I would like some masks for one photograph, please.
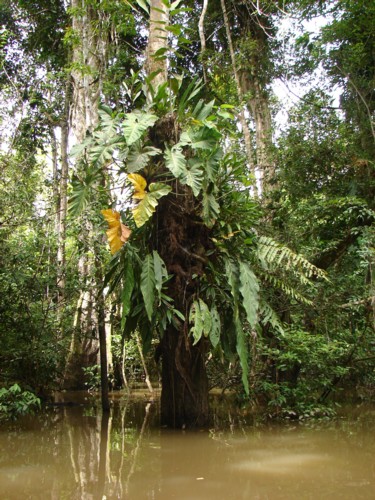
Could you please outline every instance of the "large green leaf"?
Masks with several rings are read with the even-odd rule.
[[[210,334],[212,326],[212,322],[211,318],[210,311],[207,305],[202,299],[199,299],[194,301],[190,309],[189,318],[189,322],[194,323],[190,331],[193,336],[194,340],[193,345],[197,344],[201,338],[203,333],[207,338]]]
[[[225,261],[225,273],[229,283],[232,296],[233,297],[235,306],[237,307],[239,299],[239,293],[238,295],[239,285],[239,273],[237,265],[230,259],[226,258]]]
[[[219,163],[222,157],[222,150],[219,148],[215,149],[206,160],[204,170],[205,170],[206,178],[213,183],[216,183],[218,174],[219,167]]]
[[[89,157],[91,161],[95,164],[101,165],[107,162],[112,160],[114,151],[118,148],[122,148],[125,144],[123,138],[117,135],[109,138],[103,136],[97,139],[97,144],[91,147],[89,153]]]
[[[195,107],[192,113],[192,116],[197,120],[201,121],[207,118],[212,112],[214,104],[214,100],[206,104],[203,100],[200,100]]]
[[[185,157],[180,147],[175,146],[171,149],[167,148],[164,155],[165,159],[166,166],[172,173],[176,178],[180,178],[186,171],[186,166],[187,162]]]
[[[210,129],[207,127],[201,127],[192,129],[182,132],[180,139],[179,146],[190,146],[196,150],[204,150],[211,151],[217,148],[217,143],[221,136],[215,129]]]
[[[125,325],[126,318],[130,312],[131,306],[131,298],[134,287],[135,282],[134,275],[134,264],[132,259],[128,255],[125,261],[123,280],[123,286],[121,298],[122,305],[122,309],[121,330],[123,330]]]
[[[155,296],[156,283],[155,283],[154,260],[152,254],[148,254],[144,260],[142,264],[141,280],[140,287],[144,302],[147,315],[149,320],[151,321],[154,312]]]
[[[238,308],[235,308],[234,315],[233,319],[236,332],[237,339],[236,346],[237,353],[239,357],[242,373],[242,380],[243,384],[246,394],[249,394],[248,371],[248,347],[247,343],[246,334],[242,326],[239,316]]]
[[[221,321],[220,316],[215,306],[212,306],[210,311],[211,321],[211,328],[209,334],[209,338],[213,348],[216,348],[220,341],[221,325]]]
[[[132,173],[137,172],[145,167],[149,162],[151,157],[155,156],[161,153],[161,150],[150,146],[142,146],[141,142],[138,141],[132,145],[127,156],[126,169],[128,173]]]
[[[202,187],[203,179],[203,174],[202,165],[199,160],[189,160],[188,166],[182,174],[180,178],[181,183],[187,185],[191,187],[194,194],[197,198]]]
[[[150,218],[155,211],[158,204],[158,200],[162,197],[167,195],[171,191],[171,187],[165,184],[161,183],[151,183],[149,186],[149,191],[145,193],[144,198],[138,203],[136,207],[132,209],[134,219],[137,227],[142,227]]]
[[[127,114],[122,126],[123,128],[123,133],[126,140],[128,146],[130,146],[139,140],[143,136],[144,132],[156,122],[158,118],[156,115],[145,113],[138,112],[135,112]]]
[[[180,146],[176,145],[171,149],[166,149],[165,154],[166,167],[172,172],[175,177],[179,179],[182,184],[187,185],[191,187],[195,196],[197,197],[202,187],[203,175],[202,162],[198,159],[192,159],[187,162],[187,161]]]
[[[163,260],[160,256],[157,251],[154,250],[153,253],[154,272],[155,276],[155,285],[159,301],[160,301],[161,295],[162,286],[164,279],[166,279],[168,275],[167,270],[165,264]]]
[[[247,319],[252,328],[257,322],[257,317],[259,301],[259,286],[258,281],[255,275],[246,262],[240,262],[240,285],[239,289],[241,293],[243,299],[242,303],[247,315]]]
[[[114,111],[108,106],[101,104],[98,110],[100,121],[99,125],[101,133],[106,133],[107,137],[111,137],[117,134],[119,124],[119,120]],[[96,136],[97,132],[93,135]]]
[[[91,200],[92,195],[93,191],[93,187],[97,186],[101,182],[102,178],[102,173],[101,169],[87,168],[84,178],[80,179],[78,177],[74,176],[72,180],[72,192],[69,198],[68,205],[68,211],[71,216],[76,217],[81,214],[87,205]]]
[[[209,227],[213,226],[220,213],[220,206],[216,200],[215,196],[211,193],[209,194],[205,191],[203,191],[202,204],[202,217],[205,224]]]

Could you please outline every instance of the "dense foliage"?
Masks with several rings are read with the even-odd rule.
[[[205,413],[204,393],[214,386],[233,389],[244,404],[266,405],[271,415],[322,415],[337,388],[366,397],[374,391],[374,265],[374,40],[373,29],[374,8],[369,2],[303,1],[253,3],[211,0],[205,13],[203,1],[108,1],[63,2],[7,0],[0,5],[1,122],[0,235],[0,363],[1,411],[17,413],[18,398],[25,398],[24,410],[38,405],[26,390],[45,397],[51,390],[64,387],[93,388],[109,380],[113,388],[121,388],[137,375],[161,380],[165,391],[174,390],[184,395],[177,411],[184,414],[174,424],[183,426],[189,412],[200,422],[195,404]],[[276,114],[284,104],[274,96],[271,85],[280,79],[301,85],[315,74],[319,81],[298,90],[305,93],[288,111],[288,121],[281,127]],[[161,22],[164,46],[151,55],[148,39],[150,4],[169,11],[169,21]],[[290,10],[296,20],[287,44],[280,28]],[[314,18],[324,27],[312,33],[307,30]],[[146,73],[151,59],[161,71]],[[168,386],[168,379],[178,380],[173,388]],[[158,80],[166,67],[166,81]]]

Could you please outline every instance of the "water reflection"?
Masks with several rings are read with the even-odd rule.
[[[115,403],[110,414],[102,414],[97,406],[81,406],[53,408],[38,417],[23,421],[21,429],[8,426],[0,430],[0,499],[38,498],[51,499],[194,499],[306,499],[310,498],[345,499],[375,499],[375,414],[373,410],[348,418],[324,424],[292,425],[246,425],[241,419],[225,412],[227,426],[217,425],[209,432],[191,432],[160,430],[158,426],[158,404],[140,400],[136,402],[124,401]]]

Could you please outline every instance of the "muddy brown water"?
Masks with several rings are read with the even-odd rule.
[[[158,403],[150,403],[143,396],[131,400],[117,396],[109,416],[103,418],[99,406],[86,395],[74,395],[76,406],[52,406],[41,414],[14,424],[3,424],[0,428],[0,499],[135,499],[223,500],[232,499],[315,499],[375,499],[375,406],[356,406],[342,412],[340,418],[328,421],[265,423],[251,416],[234,413],[230,406],[215,406],[212,428],[207,431],[172,431],[158,428]]]

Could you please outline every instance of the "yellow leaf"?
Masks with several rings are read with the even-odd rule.
[[[120,238],[122,242],[126,243],[130,236],[132,232],[127,226],[121,223],[121,236]]]
[[[107,235],[111,253],[114,254],[126,243],[130,236],[132,231],[125,225],[121,223],[120,218],[120,213],[110,209],[100,211],[103,215],[109,226],[109,228],[106,232]]]
[[[134,190],[133,199],[137,199],[141,200],[145,197],[146,193],[145,191],[147,184],[146,180],[140,175],[135,173],[131,173],[133,174],[128,174],[128,178],[131,183],[133,184]]]
[[[120,213],[111,209],[104,209],[106,210],[101,210],[101,212],[108,224],[110,228],[117,227],[119,226],[120,222]]]

